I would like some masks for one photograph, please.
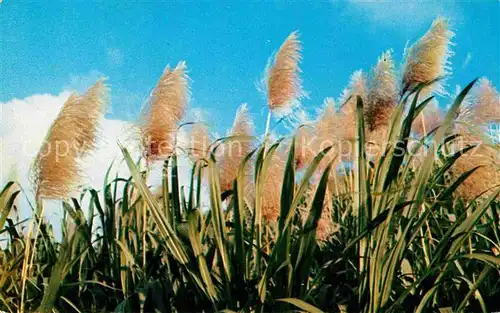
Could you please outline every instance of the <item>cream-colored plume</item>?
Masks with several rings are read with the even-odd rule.
[[[471,90],[464,100],[456,120],[464,124],[463,126],[474,126],[479,127],[484,126],[489,122],[500,122],[500,96],[498,92],[489,80],[483,77],[476,84]]]
[[[191,133],[188,139],[188,154],[190,158],[194,163],[201,159],[206,159],[208,156],[210,146],[212,142],[212,139],[205,123],[198,122],[193,124],[191,129]]]
[[[441,17],[434,20],[429,30],[418,41],[405,51],[405,62],[403,68],[403,88],[407,90],[412,88],[421,83],[429,82],[439,77],[443,77],[450,74],[449,59],[452,54],[450,47],[452,38],[454,34],[449,28],[448,21]],[[444,86],[439,82],[428,87],[428,88],[440,94],[445,94]]]
[[[387,128],[394,108],[397,104],[397,96],[398,94],[395,76],[394,63],[390,49],[381,55],[376,65],[373,69],[368,85],[367,103],[365,105],[365,110],[366,128],[370,133],[380,128]]]
[[[267,70],[267,92],[268,104],[270,111],[275,112],[287,111],[292,106],[293,102],[302,96],[302,91],[301,80],[299,76],[300,71],[299,64],[301,57],[301,44],[298,38],[298,32],[292,32],[287,38],[278,51],[271,66]]]
[[[174,151],[175,145],[175,135],[180,121],[184,115],[186,106],[189,96],[188,78],[186,72],[186,66],[184,62],[180,62],[173,70],[167,67],[158,82],[156,87],[152,93],[147,105],[143,110],[142,117],[140,125],[142,141],[145,151],[147,159],[155,159],[167,157]]]
[[[500,151],[498,146],[491,146],[479,141],[471,139],[476,136],[470,137],[466,135],[458,141],[461,144],[455,144],[456,150],[464,148],[470,144],[475,144],[479,146],[472,149],[458,159],[453,166],[452,169],[455,179],[467,171],[477,166],[481,166],[475,172],[460,185],[457,191],[460,196],[466,199],[472,199],[484,192],[488,195],[500,188]]]
[[[340,100],[342,107],[340,113],[342,135],[341,139],[343,144],[342,157],[346,160],[352,159],[354,150],[352,148],[356,139],[357,119],[356,109],[357,101],[357,96],[360,96],[363,102],[366,103],[367,95],[367,87],[366,78],[363,72],[360,69],[352,74],[348,88],[344,90]],[[347,152],[346,149],[350,147]]]
[[[107,97],[107,90],[101,79],[81,97],[73,94],[69,97],[49,130],[32,167],[32,177],[36,192],[37,199],[47,198],[52,199],[66,198],[73,191],[81,176],[79,164],[80,159],[90,153],[95,146],[97,140],[98,126]]]
[[[275,223],[279,217],[280,209],[281,189],[283,184],[283,180],[286,162],[286,149],[282,150],[280,149],[273,154],[271,161],[265,175],[262,193],[262,218],[269,223]]]
[[[237,175],[240,166],[244,158],[250,153],[253,148],[254,125],[246,104],[242,104],[237,110],[232,128],[230,134],[234,139],[228,142],[223,145],[224,153],[221,161],[220,180],[221,191],[233,190],[233,182]],[[247,180],[247,184],[250,181],[249,174],[250,167],[247,166],[246,176]]]

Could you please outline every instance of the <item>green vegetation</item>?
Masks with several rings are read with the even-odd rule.
[[[278,232],[267,236],[269,226],[261,224],[258,207],[251,215],[243,198],[243,169],[235,180],[232,194],[221,197],[214,157],[195,165],[193,172],[209,171],[211,211],[204,213],[199,210],[200,195],[189,191],[187,198],[180,195],[178,178],[174,175],[164,175],[161,199],[152,194],[127,150],[122,150],[133,177],[106,180],[102,191],[104,202],[100,201],[97,190],[88,190],[81,195],[92,199],[90,207],[82,208],[78,199],[63,203],[67,214],[62,222],[66,226],[61,243],[55,240],[48,224],[42,221],[33,260],[25,273],[22,266],[28,239],[8,216],[18,192],[5,199],[0,227],[9,237],[8,246],[0,253],[0,309],[12,312],[20,310],[22,283],[26,278],[24,309],[28,311],[93,312],[107,311],[128,312],[218,312],[274,312],[296,310],[311,312],[377,312],[481,311],[488,312],[494,309],[500,294],[499,274],[500,260],[491,252],[500,247],[497,189],[486,199],[467,201],[454,196],[454,192],[470,171],[450,182],[447,171],[464,150],[446,157],[441,151],[456,137],[446,133],[451,120],[470,84],[457,99],[443,124],[429,141],[438,144],[436,156],[431,145],[421,167],[411,168],[411,154],[396,156],[394,146],[389,147],[384,157],[375,164],[365,161],[362,101],[358,98],[359,135],[358,144],[361,149],[354,166],[355,190],[353,194],[333,198],[333,219],[341,228],[328,243],[318,246],[314,233],[323,207],[329,167],[322,176],[304,224],[298,215],[298,209],[309,186],[310,178],[324,154],[320,152],[298,182],[295,169],[292,143],[284,177]],[[278,144],[264,150],[264,144],[255,151],[256,187],[258,191],[261,176]],[[414,100],[399,130],[392,126],[391,137],[408,132],[415,111],[421,109]],[[194,191],[202,176],[198,173],[187,190]],[[14,185],[9,182],[1,193],[3,198]],[[91,230],[95,228],[94,213],[100,222],[97,234]],[[176,166],[176,155],[164,163]],[[404,100],[394,119],[401,118]],[[223,211],[223,201],[229,203]]]

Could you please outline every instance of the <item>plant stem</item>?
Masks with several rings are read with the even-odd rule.
[[[269,135],[269,131],[270,127],[271,116],[272,114],[270,110],[269,110],[267,118],[266,127],[264,138],[264,144],[266,143]]]
[[[425,122],[425,118],[423,112],[421,114],[421,120],[423,128],[423,133],[424,137],[427,136],[427,132]]]
[[[36,210],[34,218],[30,221],[29,229],[27,235],[27,239],[25,252],[21,276],[22,280],[21,295],[21,299],[20,312],[22,313],[24,311],[24,307],[25,301],[24,302],[26,283],[28,273],[31,269],[33,263],[34,257],[36,250],[36,246],[44,212],[44,208],[42,199],[37,196],[36,205]],[[34,223],[36,220],[37,215],[39,216],[36,230],[33,245],[31,245],[31,237],[33,229]],[[30,252],[31,252],[31,256],[29,257]]]

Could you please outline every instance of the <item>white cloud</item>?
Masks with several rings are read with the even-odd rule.
[[[14,171],[17,175],[16,179],[27,192],[27,196],[32,202],[33,196],[33,190],[29,177],[30,166],[50,126],[64,103],[70,94],[68,90],[57,95],[45,94],[33,95],[23,99],[14,99],[0,104],[0,189],[5,184]],[[134,126],[128,122],[103,118],[101,122],[101,136],[96,150],[81,163],[84,173],[82,181],[84,187],[91,187],[97,190],[102,189],[105,174],[112,161],[115,160],[110,178],[114,178],[117,173],[121,177],[127,178],[130,176],[117,143],[118,141],[128,148],[135,159],[139,157],[135,136]],[[53,201],[45,205],[48,218],[55,227],[56,233],[60,231],[59,225],[61,206],[60,201]],[[189,174],[191,170],[191,166],[187,160],[180,158],[179,165],[182,179],[181,184],[185,185],[189,184]],[[154,185],[161,182],[161,165],[153,167],[149,183]],[[19,214],[21,219],[28,217],[31,213],[27,202],[23,200]]]
[[[419,0],[405,1],[393,0],[378,2],[380,1],[354,0],[348,0],[348,5],[347,10],[352,14],[361,16],[372,23],[377,26],[390,27],[403,32],[412,32],[426,27],[438,16],[444,16],[456,20],[458,17],[458,9],[455,4],[449,1],[437,0],[438,1]]]

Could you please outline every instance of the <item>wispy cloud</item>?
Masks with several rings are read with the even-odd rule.
[[[465,69],[469,64],[472,58],[472,54],[469,52],[468,52],[465,59],[464,60],[462,64],[462,69]]]
[[[459,16],[459,11],[457,5],[449,1],[408,0],[404,1],[393,0],[385,1],[347,0],[348,5],[347,8],[348,12],[363,18],[375,26],[386,27],[390,27],[396,30],[409,33],[420,30],[427,25],[438,16],[444,16],[456,20]]]
[[[108,62],[112,64],[113,65],[119,66],[123,64],[124,58],[123,52],[118,48],[114,47],[112,48],[108,48],[107,51],[107,56]]]
[[[92,69],[88,73],[82,74],[75,74],[70,76],[68,84],[63,87],[64,91],[65,90],[75,91],[79,93],[83,93],[99,79],[105,77],[106,77],[103,73],[98,70]]]
[[[136,119],[138,113],[138,109],[142,106],[147,99],[149,91],[146,91],[142,93],[119,86],[112,85],[111,105],[107,106],[107,113],[116,116],[116,115],[129,121],[132,121]],[[69,77],[68,82],[63,88],[63,90],[74,91],[81,94],[83,93],[98,80],[102,78],[109,78],[99,70],[93,69],[88,72],[81,74],[74,74]],[[119,105],[121,112],[114,112],[112,108]],[[118,113],[115,115],[112,113]]]

